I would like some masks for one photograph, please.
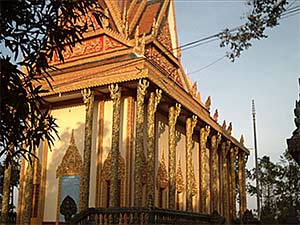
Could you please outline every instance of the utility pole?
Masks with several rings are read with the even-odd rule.
[[[253,124],[254,138],[254,142],[255,160],[255,170],[256,180],[257,198],[257,207],[258,219],[260,219],[260,196],[259,179],[258,164],[257,147],[256,130],[256,117],[255,104],[253,99],[252,101],[252,108]]]

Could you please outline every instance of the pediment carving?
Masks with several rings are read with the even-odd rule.
[[[185,187],[184,178],[182,174],[181,163],[179,159],[179,163],[177,168],[176,177],[176,189],[178,193],[182,193],[184,191]]]
[[[83,165],[82,158],[76,145],[74,137],[74,133],[72,129],[71,139],[70,137],[70,143],[68,149],[67,149],[65,154],[63,157],[62,161],[58,167],[57,166],[56,174],[56,178],[63,176],[72,175],[79,175],[81,174],[83,169]]]
[[[107,181],[111,180],[111,165],[112,155],[111,151],[110,151],[107,156],[107,157],[104,162],[102,172],[102,179],[106,180]],[[118,175],[121,180],[125,179],[125,161],[123,157],[122,157],[120,153],[119,152],[118,163]]]
[[[166,167],[164,156],[164,152],[163,151],[162,155],[158,169],[157,176],[157,187],[158,189],[163,188],[163,189],[167,188],[168,184],[168,173]]]

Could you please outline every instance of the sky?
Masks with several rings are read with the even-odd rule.
[[[252,41],[252,47],[247,50],[233,63],[226,57],[211,66],[203,68],[219,59],[226,54],[226,49],[219,47],[220,41],[211,42],[182,52],[182,64],[185,71],[193,82],[197,81],[202,100],[204,103],[209,95],[212,99],[211,115],[217,107],[219,114],[219,123],[223,124],[223,120],[233,123],[233,136],[239,140],[241,135],[244,134],[245,145],[250,151],[250,156],[247,163],[247,168],[252,168],[254,164],[254,151],[252,109],[252,99],[255,99],[257,135],[257,148],[259,158],[265,155],[270,156],[272,161],[277,162],[280,156],[287,148],[286,139],[291,137],[292,133],[295,128],[293,111],[295,107],[295,102],[299,97],[299,90],[298,79],[300,75],[300,14],[280,20],[280,25],[267,31],[268,38],[257,41]],[[175,9],[179,46],[220,32],[226,28],[233,28],[243,24],[245,20],[241,19],[251,9],[246,5],[246,1],[214,0],[175,0]],[[300,5],[300,0],[296,0],[292,7]],[[250,208],[255,205],[253,198],[250,202]]]

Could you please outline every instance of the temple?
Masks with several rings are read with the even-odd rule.
[[[52,63],[58,69],[51,73],[53,77],[53,88],[43,97],[51,106],[51,113],[57,120],[59,136],[50,150],[46,143],[41,144],[36,153],[38,157],[31,166],[23,159],[21,171],[17,224],[64,224],[68,210],[75,214],[81,213],[81,222],[88,217],[94,219],[98,224],[130,224],[133,217],[141,222],[133,224],[148,224],[147,212],[156,213],[152,220],[160,218],[173,218],[197,220],[207,222],[216,214],[225,219],[227,224],[246,211],[245,166],[249,152],[245,147],[243,137],[238,141],[231,136],[232,124],[224,121],[221,126],[218,120],[218,112],[211,112],[211,99],[202,102],[196,83],[192,84],[182,68],[178,44],[173,0],[124,0],[120,1],[100,0],[103,14],[99,19],[91,16],[90,21],[96,29],[86,33],[81,44],[76,44],[72,51],[68,49],[63,53],[66,61],[62,64],[56,56]],[[194,221],[189,224],[200,224]],[[152,224],[165,224],[157,222]]]

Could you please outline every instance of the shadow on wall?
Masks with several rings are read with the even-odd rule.
[[[82,159],[83,159],[84,134],[84,123],[77,123],[75,128],[70,127],[66,127],[60,135],[60,139],[56,140],[53,146],[51,152],[49,149],[48,152],[46,179],[45,201],[44,220],[48,220],[55,221],[56,219],[57,209],[59,198],[58,194],[59,184],[59,179],[56,175],[56,171],[58,167],[61,163],[64,155],[70,144],[71,135],[72,133],[72,128],[74,131],[74,135],[75,143],[78,149]],[[58,148],[55,146],[60,146]]]

